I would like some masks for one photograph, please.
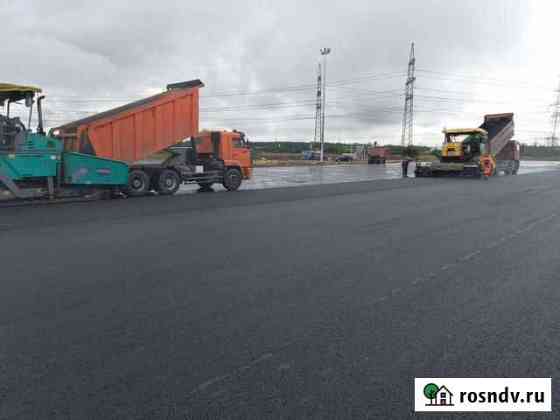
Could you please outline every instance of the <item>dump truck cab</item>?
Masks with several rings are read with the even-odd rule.
[[[230,131],[221,130],[219,131],[201,131],[195,138],[196,152],[199,159],[209,159],[216,158],[222,160],[226,168],[237,168],[241,172],[243,179],[249,179],[252,175],[252,168],[251,149],[248,141],[244,133],[236,130]]]
[[[130,165],[130,176],[128,193],[135,196],[143,195],[152,190],[164,195],[171,195],[178,191],[181,184],[198,184],[202,190],[210,190],[214,184],[222,184],[229,192],[239,189],[243,180],[252,178],[252,168],[251,149],[244,133],[237,131],[201,131],[196,135]]]
[[[446,129],[443,131],[444,135],[444,142],[442,150],[442,162],[458,162],[471,161],[477,156],[482,155],[485,151],[485,146],[488,140],[488,133],[484,130],[480,128],[463,128],[459,129]]]

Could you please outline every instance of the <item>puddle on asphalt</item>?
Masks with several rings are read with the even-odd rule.
[[[254,168],[252,180],[243,181],[242,190],[254,190],[285,187],[295,187],[305,185],[314,185],[389,179],[397,179],[401,177],[401,168],[400,163],[391,163],[384,165],[369,165],[365,164],[317,166],[306,166],[259,168]],[[522,161],[519,173],[524,174],[542,172],[560,169],[560,162],[530,161]],[[196,191],[198,186],[181,186],[181,192],[186,193]],[[409,174],[414,175],[414,163],[409,167]],[[222,186],[215,186],[216,191],[222,190]]]

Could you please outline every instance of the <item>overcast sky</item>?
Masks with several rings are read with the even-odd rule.
[[[255,140],[309,140],[313,138],[315,86],[320,47],[332,47],[328,60],[327,121],[327,141],[378,141],[385,143],[400,142],[405,75],[411,41],[416,43],[417,72],[415,142],[432,146],[440,143],[443,126],[479,126],[484,113],[516,112],[517,139],[530,142],[550,135],[550,108],[560,73],[559,29],[560,1],[472,0],[427,0],[269,1],[158,1],[0,0],[3,35],[1,81],[40,85],[47,94],[48,124],[53,126],[163,90],[167,83],[200,78],[206,83],[201,102],[201,128],[238,128]]]

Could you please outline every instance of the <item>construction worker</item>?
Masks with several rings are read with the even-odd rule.
[[[487,179],[491,176],[492,176],[495,170],[496,165],[494,160],[490,155],[486,154],[481,157],[480,160],[481,169],[485,179]]]
[[[403,157],[401,162],[402,168],[402,174],[403,178],[407,178],[408,176],[408,168],[411,161],[410,157],[406,155],[404,156]]]

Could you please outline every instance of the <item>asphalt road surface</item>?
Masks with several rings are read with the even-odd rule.
[[[0,419],[366,419],[404,419],[413,416],[413,377],[553,377],[553,408],[559,397],[560,309],[560,171],[480,181],[457,179],[402,179],[229,193],[221,192],[0,210]],[[459,417],[482,419],[490,416],[474,415]],[[490,418],[513,418],[504,413]],[[541,418],[558,418],[558,412]]]

